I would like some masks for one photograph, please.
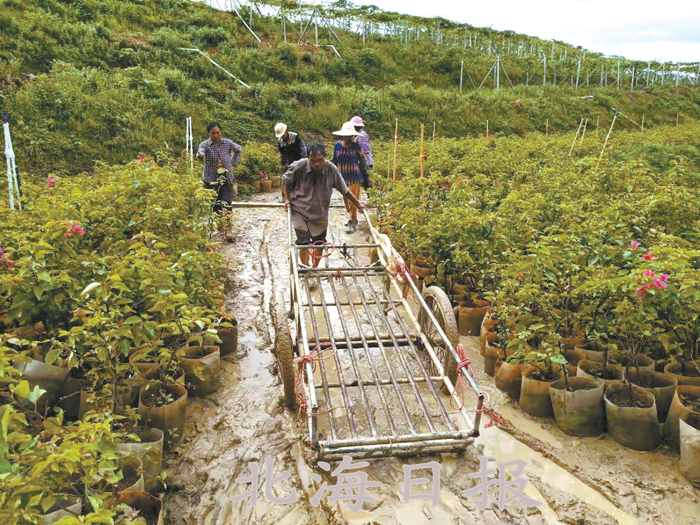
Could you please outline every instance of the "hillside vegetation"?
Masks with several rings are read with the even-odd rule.
[[[561,43],[545,42],[521,35],[462,26],[443,20],[428,20],[338,4],[326,13],[342,43],[321,26],[321,45],[334,43],[342,59],[329,48],[312,46],[313,28],[306,31],[307,42],[299,43],[302,24],[287,23],[287,43],[278,18],[255,15],[253,27],[262,42],[258,42],[235,13],[217,11],[204,4],[180,0],[8,0],[0,13],[0,110],[11,115],[16,151],[22,171],[89,171],[97,160],[120,164],[142,153],[174,157],[184,148],[185,115],[192,114],[196,141],[205,138],[204,124],[213,118],[222,121],[225,134],[246,146],[257,141],[271,141],[273,124],[282,120],[308,137],[329,134],[356,112],[366,118],[372,137],[392,138],[397,116],[402,138],[418,136],[420,123],[436,124],[440,137],[467,137],[485,133],[487,122],[491,133],[522,134],[533,131],[560,132],[576,129],[582,117],[610,119],[615,109],[625,113],[618,121],[620,128],[636,129],[644,115],[646,127],[700,115],[697,91],[686,82],[678,89],[669,77],[663,85],[639,86],[639,75],[633,93],[595,86],[602,57]],[[197,53],[182,51],[181,47],[200,49],[250,88],[245,87]],[[503,53],[500,90],[495,92],[492,68],[497,53]],[[368,30],[365,38],[350,30],[350,16],[362,17]],[[546,88],[542,86],[541,54],[550,56]],[[579,90],[573,87],[579,58],[582,62]],[[459,90],[460,68],[464,60],[463,90]],[[297,4],[285,3],[291,14]],[[474,89],[486,78],[481,90]]]

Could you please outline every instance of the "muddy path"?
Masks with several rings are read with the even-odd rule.
[[[472,524],[627,524],[700,525],[700,498],[676,470],[678,454],[662,446],[654,452],[633,452],[618,445],[609,437],[577,439],[560,432],[552,422],[529,417],[495,387],[491,378],[478,371],[478,383],[490,396],[492,405],[506,420],[505,428],[483,427],[477,442],[460,455],[442,454],[412,458],[372,460],[363,470],[369,479],[382,485],[367,491],[376,501],[366,503],[358,513],[349,512],[348,502],[329,503],[324,497],[317,508],[309,502],[320,486],[311,479],[311,472],[319,474],[331,485],[337,481],[318,467],[316,453],[308,446],[307,423],[278,404],[282,389],[273,352],[276,303],[289,304],[286,216],[278,209],[237,209],[236,242],[220,247],[226,258],[228,310],[239,320],[238,352],[223,358],[220,388],[215,395],[190,400],[184,441],[165,460],[169,485],[165,496],[167,523],[219,525],[248,524]],[[475,504],[479,496],[468,498],[461,494],[478,483],[469,474],[479,472],[479,454],[491,458],[490,469],[497,463],[525,459],[526,495],[543,504],[529,507],[517,500],[499,509],[497,485],[489,487],[489,504],[483,511]],[[404,467],[434,461],[440,465],[440,500],[436,507],[426,499],[404,499]],[[266,459],[273,460],[273,479],[288,471],[290,477],[272,485],[272,497],[284,497],[296,490],[298,502],[272,505],[265,496]],[[348,236],[344,232],[345,212],[332,208],[330,226],[339,238],[362,243],[370,239],[361,219],[359,232]],[[236,478],[250,476],[250,465],[259,464],[256,506],[230,499],[252,489],[252,484],[236,483]],[[484,370],[476,341],[464,336],[461,340],[477,370]],[[412,494],[430,494],[432,478],[430,469],[413,471],[412,478],[425,477],[430,482],[412,487]],[[253,196],[251,200],[274,202],[279,198],[277,193]]]

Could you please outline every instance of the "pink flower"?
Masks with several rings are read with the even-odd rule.
[[[81,236],[83,236],[85,233],[84,229],[78,224],[76,224],[71,231],[77,233]]]
[[[155,161],[152,159],[149,161],[151,165],[155,165]]]
[[[457,182],[457,184],[461,184],[462,183],[462,179],[459,179]]]
[[[259,174],[260,178],[264,178],[265,177],[264,172],[260,171],[262,172],[259,172]]]
[[[520,275],[519,273],[518,279],[522,280],[524,279],[524,275],[522,272]]]
[[[143,163],[144,159],[145,160],[143,156],[138,154],[137,159],[139,163]]]
[[[14,264],[9,258],[2,248],[0,248],[0,261],[3,262],[10,268],[14,267]]]
[[[72,237],[72,235],[73,231],[71,229],[64,234],[68,237]]]
[[[648,261],[651,260],[657,260],[657,258],[652,256],[653,252],[653,250],[649,250],[646,254],[642,255],[641,258]]]
[[[638,296],[642,296],[642,298],[645,294],[645,292],[643,288],[639,288],[636,292],[637,297]]]
[[[653,286],[656,287],[660,287],[665,288],[667,287],[667,283],[664,281],[662,281],[657,278],[655,278],[653,282]]]
[[[660,273],[659,279],[664,282],[669,278],[669,274],[666,274],[662,273],[661,275]]]
[[[55,188],[56,184],[56,179],[52,177],[48,177],[47,180],[47,189],[50,189]]]
[[[655,272],[650,270],[645,270],[644,272],[644,276],[647,277],[653,277],[655,274]]]
[[[637,241],[632,241],[630,246],[631,250],[635,250],[639,247],[641,243]]]

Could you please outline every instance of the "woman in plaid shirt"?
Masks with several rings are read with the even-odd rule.
[[[204,159],[204,167],[203,180],[205,187],[216,191],[217,195],[214,207],[214,212],[230,211],[230,205],[235,192],[235,179],[233,167],[238,165],[241,153],[241,146],[228,139],[222,138],[221,127],[218,122],[212,121],[206,126],[210,137],[200,144],[197,152],[197,156]],[[233,235],[227,231],[226,240],[233,240]]]

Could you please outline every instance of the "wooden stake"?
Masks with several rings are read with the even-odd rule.
[[[600,154],[598,161],[602,159],[603,155],[608,143],[611,134],[616,120],[617,115],[615,115],[613,120],[609,131],[606,137],[605,142]]]
[[[582,134],[581,138],[580,145],[582,145],[584,139],[588,121],[588,118],[586,118],[583,127]]]
[[[393,172],[393,180],[396,181],[397,165],[397,156],[398,134],[398,116],[396,119],[395,131],[394,142],[395,140],[394,147]]]
[[[487,119],[486,128],[486,138],[490,137],[489,136],[489,122]]]
[[[391,152],[389,151],[387,151],[387,179],[390,180],[391,178]]]
[[[549,119],[547,119],[546,122],[546,133],[544,134],[548,135],[549,121]]]
[[[432,138],[432,142],[434,142],[436,135],[436,121],[434,121],[433,131]]]
[[[569,156],[571,156],[573,149],[579,134],[584,121],[583,117],[581,120],[575,136],[574,140],[570,149]]]
[[[420,161],[421,167],[420,176],[422,180],[424,177],[425,151],[424,153],[424,124],[421,124],[421,129],[420,152]],[[425,202],[424,188],[422,186],[421,191],[421,203]]]
[[[598,114],[596,125],[596,140],[600,141],[599,140],[599,116]]]
[[[643,134],[644,130],[644,124],[645,114],[643,114],[641,125],[641,131]]]

